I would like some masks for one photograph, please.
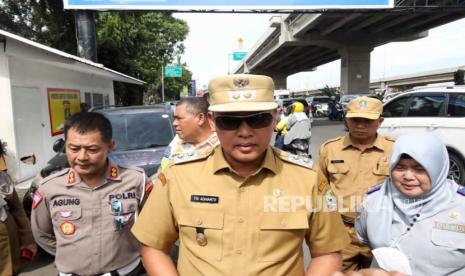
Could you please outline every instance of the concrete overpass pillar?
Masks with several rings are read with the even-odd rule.
[[[340,83],[341,93],[346,94],[352,94],[367,93],[369,92],[370,74],[370,52],[374,49],[371,47],[347,46],[339,49],[339,53],[341,56],[341,78]]]
[[[273,80],[274,81],[275,89],[287,89],[287,75],[283,75],[279,74],[280,75],[270,75],[270,76]]]

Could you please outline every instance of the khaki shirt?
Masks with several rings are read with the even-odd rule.
[[[366,192],[371,187],[383,182],[389,174],[389,166],[392,147],[395,140],[390,137],[378,136],[372,146],[362,151],[353,144],[348,135],[329,140],[320,147],[319,158],[315,168],[319,175],[322,186],[329,183],[337,198],[339,210],[346,221],[352,223],[357,209],[360,205]]]
[[[255,173],[246,178],[240,177],[233,171],[224,158],[221,148],[217,147],[211,154],[205,155],[197,160],[183,160],[178,164],[170,165],[164,173],[160,174],[153,190],[137,222],[132,230],[141,243],[159,250],[168,250],[180,236],[180,253],[178,263],[178,272],[182,275],[304,275],[302,243],[304,239],[312,252],[325,253],[340,251],[348,244],[349,240],[339,214],[334,212],[311,212],[318,196],[317,174],[307,167],[310,161],[269,147],[262,165]],[[301,201],[297,204],[292,204],[294,198],[294,202],[307,199],[309,208]]]
[[[80,275],[91,275],[105,273],[122,268],[139,258],[140,244],[131,233],[130,229],[134,223],[136,214],[140,211],[140,203],[144,195],[145,183],[145,174],[142,169],[122,167],[109,162],[106,174],[99,185],[94,188],[90,188],[73,169],[66,169],[44,179],[34,195],[33,207],[31,221],[33,233],[38,244],[48,252],[54,255],[57,270],[64,273],[72,273]],[[121,204],[121,210],[112,209],[112,203]],[[121,226],[117,226],[116,219],[120,221]]]
[[[0,276],[8,276],[19,273],[20,267],[20,247],[33,244],[34,240],[31,231],[29,221],[25,213],[16,191],[12,191],[14,193],[4,198],[8,204],[7,217],[5,221],[0,223]]]

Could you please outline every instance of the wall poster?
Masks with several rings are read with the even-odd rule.
[[[80,91],[76,89],[47,88],[48,94],[49,112],[51,127],[51,132],[52,136],[58,135],[64,133],[64,125],[67,119],[76,113],[80,111]]]

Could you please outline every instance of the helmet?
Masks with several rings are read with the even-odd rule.
[[[291,105],[293,105],[293,112],[303,112],[304,110],[304,105],[302,103],[298,102],[295,102]]]

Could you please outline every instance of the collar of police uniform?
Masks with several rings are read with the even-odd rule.
[[[234,171],[227,162],[225,158],[221,147],[217,147],[213,155],[213,169],[214,173],[216,173],[221,170],[229,168],[232,171]],[[259,172],[262,168],[265,168],[271,171],[275,174],[277,173],[278,169],[276,162],[276,158],[272,149],[270,145],[266,151],[265,157],[264,160],[262,164],[255,174]]]
[[[370,148],[375,147],[380,150],[383,151],[385,151],[385,146],[386,146],[383,140],[385,139],[383,138],[378,135],[374,143],[373,144]],[[346,135],[343,140],[343,149],[346,149],[351,146],[357,148],[352,142],[349,135]]]

